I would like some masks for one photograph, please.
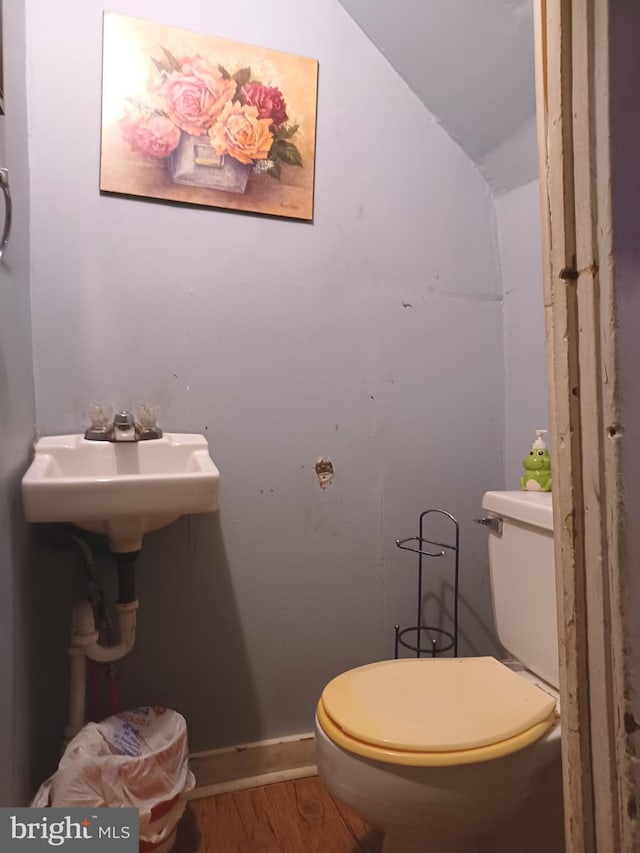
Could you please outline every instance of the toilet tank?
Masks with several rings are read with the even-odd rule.
[[[551,494],[519,491],[494,491],[485,493],[482,504],[486,515],[502,518],[502,531],[498,532],[488,528],[488,546],[494,614],[499,639],[510,655],[519,660],[530,670],[555,687],[559,687],[557,618]]]

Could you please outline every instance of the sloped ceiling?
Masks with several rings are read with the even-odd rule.
[[[537,174],[535,115],[533,22],[533,0],[340,0],[345,8],[451,136],[479,167],[497,194],[530,181]]]

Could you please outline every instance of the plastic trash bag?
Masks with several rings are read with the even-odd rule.
[[[169,709],[143,707],[121,713],[97,723],[88,723],[69,743],[61,759],[57,770],[39,789],[31,805],[35,807],[136,807],[140,812],[140,841],[153,845],[160,844],[171,835],[186,806],[185,794],[194,787],[194,778],[188,767],[187,724],[181,714]]]

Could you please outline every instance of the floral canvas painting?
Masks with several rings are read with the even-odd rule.
[[[100,189],[104,191],[310,220],[313,215],[315,132],[318,66],[315,60],[178,29],[114,13],[104,13],[101,164]]]

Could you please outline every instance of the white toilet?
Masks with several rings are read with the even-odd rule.
[[[502,663],[493,658],[419,658],[383,661],[344,672],[326,686],[317,706],[316,727],[318,773],[332,793],[374,827],[385,830],[384,853],[465,853],[476,849],[475,841],[522,803],[532,789],[537,773],[560,759],[560,720],[558,700],[558,655],[551,494],[525,492],[487,492],[482,507],[501,522],[489,530],[489,557],[495,617],[499,639],[515,662]]]

